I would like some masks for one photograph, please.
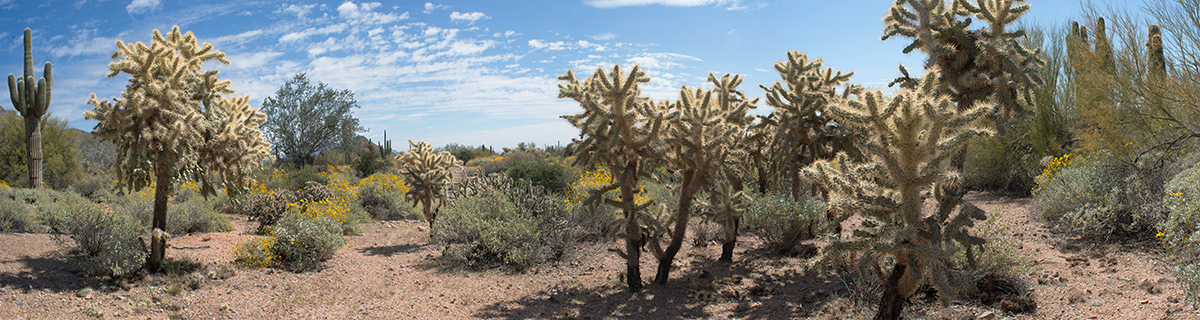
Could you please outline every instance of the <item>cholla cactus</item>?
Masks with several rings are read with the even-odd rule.
[[[693,203],[698,192],[712,191],[717,176],[729,172],[725,161],[731,153],[744,154],[736,149],[739,141],[745,136],[746,127],[749,123],[747,113],[757,100],[748,100],[736,88],[742,81],[740,75],[728,75],[719,79],[710,73],[708,80],[716,86],[715,90],[694,89],[684,86],[680,92],[680,100],[670,104],[672,111],[679,114],[669,120],[662,145],[665,157],[668,163],[679,169],[682,180],[680,187],[677,211],[673,217],[674,223],[669,244],[665,250],[659,252],[657,242],[651,241],[659,260],[655,283],[664,285],[669,277],[672,262],[682,243],[690,217]],[[732,219],[723,219],[728,226],[736,223]],[[732,213],[722,210],[716,210],[726,216]],[[727,233],[727,239],[734,239]]]
[[[580,113],[561,116],[580,130],[580,139],[574,139],[576,159],[574,164],[585,166],[604,165],[618,177],[612,184],[594,191],[587,201],[592,205],[603,203],[622,209],[625,215],[617,221],[625,227],[616,229],[616,236],[624,239],[626,246],[622,255],[626,260],[626,280],[631,291],[639,291],[642,287],[640,271],[640,251],[645,242],[642,226],[653,222],[639,212],[653,205],[652,201],[637,206],[634,198],[643,165],[660,156],[652,147],[665,118],[669,118],[662,106],[642,97],[638,84],[647,82],[651,79],[636,65],[627,75],[616,65],[609,74],[599,67],[594,75],[581,82],[571,70],[559,78],[559,97],[574,99],[584,110]],[[604,192],[619,189],[619,199],[604,198]]]
[[[885,17],[884,40],[897,35],[914,39],[904,50],[906,54],[916,49],[928,55],[925,68],[939,68],[945,79],[939,85],[939,93],[950,95],[960,111],[972,108],[978,101],[993,101],[996,108],[990,114],[996,121],[996,128],[1002,135],[1006,131],[1008,118],[1023,111],[1033,100],[1030,88],[1041,83],[1037,70],[1043,63],[1036,50],[1030,50],[1014,40],[1025,36],[1024,30],[1008,30],[1007,27],[1021,17],[1031,7],[1023,0],[952,0],[948,6],[945,0],[896,0]],[[907,76],[907,71],[901,66],[904,76],[892,83],[908,86],[916,85],[917,80]],[[969,29],[973,17],[985,23],[986,27],[975,30]],[[960,169],[965,157],[965,149],[953,159],[955,167]]]
[[[770,170],[778,177],[791,178],[791,194],[798,200],[801,196],[802,181],[800,169],[819,159],[828,159],[840,152],[848,152],[855,156],[859,153],[854,148],[854,141],[862,138],[859,134],[832,123],[826,110],[833,100],[845,99],[862,91],[860,86],[847,83],[854,72],[845,73],[828,68],[822,69],[822,59],[809,60],[807,54],[796,51],[789,51],[787,60],[776,62],[774,66],[784,80],[769,87],[761,86],[766,92],[766,103],[776,109],[759,124],[772,130],[770,145]],[[839,86],[844,86],[841,92],[836,91]]]
[[[43,159],[41,137],[41,120],[47,111],[51,98],[53,83],[52,67],[50,62],[45,63],[43,77],[37,78],[33,67],[31,30],[27,27],[24,31],[24,76],[19,78],[10,73],[8,77],[8,83],[12,102],[15,109],[25,120],[25,133],[28,171],[31,188],[43,188]]]
[[[93,131],[97,136],[115,143],[119,151],[118,164],[130,188],[137,189],[150,185],[154,178],[155,196],[151,255],[146,268],[158,272],[164,258],[167,200],[176,178],[189,178],[201,182],[201,191],[206,195],[215,192],[215,185],[223,185],[227,191],[245,186],[243,179],[252,168],[267,157],[269,148],[257,127],[265,120],[266,115],[249,106],[248,97],[227,97],[235,92],[230,88],[231,81],[217,79],[218,70],[203,70],[203,64],[209,60],[229,64],[224,53],[216,50],[209,43],[199,44],[191,32],[184,34],[176,26],[165,35],[154,29],[151,45],[116,41],[117,51],[112,58],[122,59],[111,63],[108,78],[124,73],[131,77],[121,98],[101,101],[93,93],[88,103],[96,108],[85,113],[85,118],[99,121]]]
[[[414,142],[409,140],[410,150],[399,158],[402,167],[399,171],[410,189],[405,195],[406,200],[412,201],[414,205],[421,204],[424,216],[432,228],[438,212],[446,200],[446,187],[452,181],[451,167],[462,165],[460,161],[447,151],[435,152],[430,144],[423,141]]]
[[[913,89],[907,89],[888,99],[876,91],[868,92],[860,99],[837,104],[830,110],[836,120],[852,127],[871,131],[874,135],[861,146],[867,161],[854,163],[844,153],[831,160],[820,161],[806,169],[805,174],[821,182],[832,191],[828,208],[840,215],[834,223],[841,223],[851,216],[863,217],[863,226],[854,229],[852,241],[844,241],[838,236],[825,251],[827,259],[835,259],[849,252],[860,253],[860,268],[874,271],[886,282],[878,319],[897,319],[905,301],[923,283],[934,284],[944,302],[964,286],[948,272],[949,265],[960,248],[966,248],[968,257],[973,261],[972,246],[981,245],[984,240],[967,234],[974,221],[984,219],[982,211],[961,199],[962,192],[957,189],[959,177],[957,172],[942,165],[972,138],[989,134],[986,130],[971,128],[973,121],[990,111],[988,106],[979,104],[960,112],[947,96],[940,93],[938,71],[930,69]],[[939,204],[935,212],[923,210],[927,191],[932,191]],[[889,260],[895,262],[892,271],[886,276],[881,269]],[[958,213],[951,216],[957,206]]]

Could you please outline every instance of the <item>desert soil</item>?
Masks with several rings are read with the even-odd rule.
[[[46,234],[0,234],[0,319],[85,319],[90,318],[181,319],[455,319],[478,318],[522,319],[563,318],[602,319],[785,319],[790,318],[869,319],[874,298],[854,291],[840,278],[808,270],[809,260],[799,257],[781,257],[764,252],[752,237],[742,237],[732,263],[718,263],[719,244],[686,242],[669,285],[649,286],[641,293],[627,293],[620,277],[624,261],[606,249],[618,247],[614,242],[581,243],[559,262],[544,264],[520,274],[502,270],[467,270],[442,262],[438,246],[429,245],[424,221],[386,221],[366,225],[364,235],[348,237],[348,242],[320,271],[299,274],[269,269],[245,269],[233,266],[232,248],[253,236],[245,234],[255,226],[234,215],[235,232],[180,235],[170,240],[167,257],[198,262],[202,267],[184,279],[153,276],[127,283],[106,281],[82,275],[78,258],[69,241],[61,242]],[[969,198],[990,214],[1000,214],[1022,244],[1019,251],[1033,258],[1037,265],[1024,277],[1031,285],[1038,309],[1030,313],[1012,313],[971,301],[957,301],[947,306],[914,298],[906,317],[918,319],[1200,319],[1200,311],[1187,301],[1170,269],[1172,264],[1151,244],[1117,244],[1070,238],[1051,232],[1030,213],[1031,200],[972,193]],[[643,261],[643,276],[652,277],[656,263]]]

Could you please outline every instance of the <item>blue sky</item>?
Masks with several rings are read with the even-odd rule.
[[[0,0],[0,73],[21,73],[21,32],[28,26],[34,30],[34,63],[39,74],[44,60],[54,63],[55,87],[50,112],[89,132],[95,123],[82,119],[89,93],[103,98],[119,96],[128,77],[105,78],[116,40],[149,42],[152,29],[167,31],[175,24],[226,53],[232,65],[207,64],[221,70],[220,78],[231,79],[238,95],[249,95],[256,107],[296,73],[307,72],[310,80],[354,91],[360,107],[355,114],[369,131],[362,134],[377,141],[386,129],[398,150],[406,150],[404,139],[425,140],[437,146],[452,142],[471,145],[512,146],[522,141],[543,144],[567,143],[579,133],[558,116],[579,110],[570,100],[557,99],[556,77],[571,68],[583,78],[600,66],[640,64],[653,79],[642,91],[654,99],[676,98],[680,85],[703,85],[708,73],[739,73],[746,77],[742,89],[752,96],[762,96],[759,84],[768,85],[779,79],[771,64],[786,57],[786,50],[799,50],[824,59],[825,66],[856,73],[853,82],[880,88],[897,75],[897,64],[919,67],[922,56],[901,54],[904,39],[881,41],[882,17],[891,1],[871,0],[813,1],[705,0],[414,1],[357,2],[331,1],[295,2],[227,0],[201,1],[152,0]],[[1063,23],[1080,15],[1078,1],[1034,1],[1026,20]],[[11,111],[9,99],[0,99],[0,106]],[[770,111],[760,103],[760,112]]]

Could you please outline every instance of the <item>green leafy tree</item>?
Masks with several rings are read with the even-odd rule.
[[[587,166],[604,166],[617,177],[613,183],[593,191],[586,202],[594,206],[603,203],[623,210],[623,215],[616,223],[624,227],[615,229],[615,236],[625,240],[625,251],[619,252],[626,261],[626,280],[630,291],[639,291],[642,287],[640,268],[640,252],[645,243],[645,234],[656,221],[640,213],[653,204],[653,201],[637,205],[634,198],[645,165],[661,157],[653,147],[667,116],[663,107],[642,96],[638,84],[649,82],[650,78],[636,65],[626,75],[617,64],[609,73],[599,67],[592,77],[580,81],[571,70],[559,77],[559,97],[572,99],[581,105],[583,112],[561,116],[580,130],[580,139],[574,139],[576,159],[574,165]],[[619,189],[619,197],[615,199],[607,198],[604,193]]]
[[[353,92],[348,89],[338,90],[330,88],[327,84],[319,82],[315,85],[311,84],[305,73],[299,73],[281,87],[273,97],[266,98],[263,102],[262,112],[267,114],[267,120],[263,125],[263,130],[272,147],[272,152],[279,161],[297,165],[312,164],[318,154],[342,145],[346,145],[360,132],[365,131],[351,112],[358,107]],[[342,150],[347,153],[351,150]]]
[[[46,113],[50,103],[53,85],[53,77],[51,63],[46,61],[42,78],[36,77],[33,67],[31,30],[27,27],[24,31],[24,76],[18,79],[11,72],[8,77],[8,83],[12,102],[14,107],[25,119],[25,135],[27,158],[27,169],[31,188],[43,188],[43,162],[41,124],[42,118]]]
[[[985,219],[983,211],[962,200],[958,171],[946,166],[946,161],[972,138],[988,135],[989,131],[972,127],[972,123],[990,111],[989,107],[981,103],[960,112],[948,95],[940,93],[940,78],[936,69],[929,69],[914,88],[903,90],[889,99],[876,91],[867,92],[862,98],[836,104],[829,110],[838,122],[859,130],[869,130],[874,134],[861,145],[866,161],[854,162],[844,153],[831,160],[818,161],[804,172],[830,189],[829,210],[839,214],[834,223],[840,224],[852,216],[861,217],[863,222],[848,241],[836,236],[825,250],[827,259],[858,255],[860,272],[873,271],[885,282],[877,319],[898,319],[906,301],[923,282],[939,289],[939,296],[945,303],[967,284],[952,272],[953,257],[964,248],[969,261],[973,264],[973,247],[983,244],[984,240],[967,234],[974,221]],[[931,191],[937,203],[936,210],[925,211],[926,194]],[[893,266],[886,274],[882,269],[891,261]]]
[[[191,32],[183,34],[176,25],[166,36],[154,29],[151,44],[140,42],[128,44],[121,40],[116,41],[117,49],[107,77],[128,74],[130,79],[121,97],[110,100],[98,100],[93,92],[88,103],[96,108],[85,113],[85,118],[99,121],[93,131],[97,137],[114,142],[119,150],[118,164],[123,178],[131,189],[140,189],[153,184],[155,191],[151,252],[147,267],[152,273],[160,270],[165,254],[168,197],[176,180],[189,179],[200,182],[202,194],[214,194],[217,185],[232,193],[246,185],[244,178],[268,156],[269,146],[258,129],[265,119],[265,115],[249,105],[248,96],[232,97],[231,81],[217,79],[218,70],[203,70],[203,63],[210,61],[229,64],[224,54],[208,43],[199,44]]]
[[[79,131],[70,127],[66,120],[46,115],[40,122],[39,130],[43,148],[46,155],[43,161],[43,185],[58,190],[72,185],[82,173]],[[25,134],[22,131],[23,118],[14,112],[3,112],[0,116],[0,180],[6,181],[14,186],[32,187],[28,182],[28,172]]]
[[[410,190],[405,194],[405,199],[413,202],[414,206],[421,204],[424,216],[432,229],[437,215],[447,198],[446,189],[452,179],[451,168],[455,166],[460,166],[461,162],[448,151],[435,152],[431,145],[423,141],[414,142],[409,139],[410,147],[409,152],[402,154],[399,159],[402,167],[399,171]]]

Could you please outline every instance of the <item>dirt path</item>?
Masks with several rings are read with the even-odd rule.
[[[178,316],[189,319],[344,319],[580,318],[679,319],[703,318],[772,319],[797,318],[864,318],[870,311],[846,297],[852,295],[840,279],[804,269],[805,261],[794,257],[764,257],[753,238],[740,243],[735,257],[754,257],[729,264],[717,263],[720,245],[685,246],[671,282],[665,286],[652,286],[638,295],[625,292],[619,273],[625,267],[616,255],[606,251],[613,243],[580,244],[566,259],[516,275],[500,270],[478,271],[462,270],[439,262],[440,248],[429,245],[424,221],[385,221],[364,226],[365,235],[348,237],[348,243],[321,271],[299,274],[266,269],[251,270],[235,268],[232,275],[217,275],[230,268],[232,247],[251,237],[243,233],[254,226],[235,216],[236,232],[185,235],[171,239],[168,258],[187,258],[204,264],[206,280],[150,279],[132,285],[114,284],[76,275],[80,271],[68,247],[43,234],[0,234],[0,316],[4,319],[65,319],[90,317],[156,319]],[[1023,244],[1020,250],[1034,257],[1039,264],[1029,279],[1043,282],[1034,285],[1039,309],[1033,314],[1009,316],[988,307],[953,304],[948,308],[923,302],[913,307],[913,318],[954,319],[992,315],[1018,319],[1121,319],[1200,318],[1196,310],[1186,303],[1167,266],[1151,248],[1091,244],[1060,238],[1029,217],[1029,201],[973,194],[973,200],[989,213],[1003,215]],[[652,275],[655,263],[643,262],[643,274]],[[178,291],[178,282],[191,286]]]

